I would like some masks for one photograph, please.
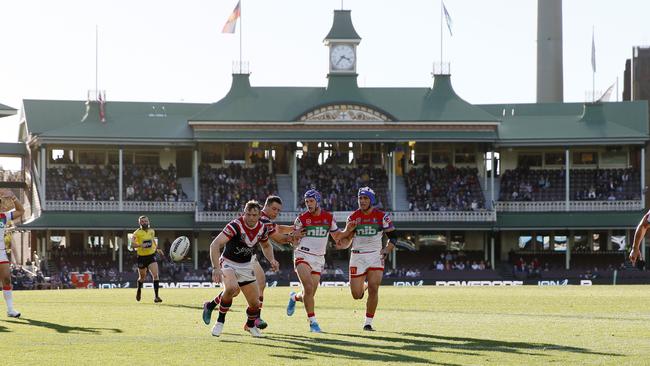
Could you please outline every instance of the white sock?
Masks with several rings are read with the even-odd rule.
[[[312,323],[317,322],[316,319],[316,317],[314,316],[310,316],[312,317],[308,317],[309,322]]]
[[[12,311],[13,309],[13,304],[12,291],[10,290],[3,290],[3,294],[7,307],[8,311]]]
[[[365,320],[365,322],[364,326],[367,325],[372,325],[373,318],[371,317],[366,317]]]

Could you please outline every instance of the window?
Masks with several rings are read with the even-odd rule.
[[[452,250],[460,250],[464,249],[466,243],[465,242],[465,237],[464,233],[460,232],[452,232],[451,235],[450,245],[449,249]]]
[[[431,156],[432,164],[442,164],[447,165],[451,163],[451,153],[448,151],[433,151]]]
[[[574,252],[586,252],[590,251],[587,233],[583,232],[579,233],[574,234],[574,240],[572,248],[573,253]]]
[[[79,151],[79,164],[98,165],[103,165],[105,162],[106,153],[102,151]]]
[[[574,152],[573,155],[573,164],[578,165],[593,165],[598,163],[598,159],[597,158],[598,154],[595,152]]]
[[[550,248],[550,236],[548,235],[536,235],[535,244],[535,249],[540,250],[549,250]]]
[[[135,164],[152,165],[157,165],[161,162],[160,161],[158,153],[136,153],[135,156]]]
[[[627,152],[623,151],[611,150],[612,151],[601,152],[601,164],[620,165],[627,165]]]
[[[465,147],[456,147],[454,156],[455,160],[455,164],[476,164],[476,157],[475,148],[467,146]]]
[[[611,235],[610,240],[611,250],[616,251],[621,251],[625,252],[627,249],[627,240],[626,231],[624,230],[614,230]]]
[[[542,165],[542,154],[540,153],[531,154],[529,153],[523,153],[518,155],[518,167],[541,167]]]
[[[561,152],[554,152],[552,153],[545,153],[544,156],[545,165],[565,165],[565,153]]]
[[[518,241],[518,246],[520,250],[532,250],[532,237],[529,232],[525,234],[520,234]]]
[[[560,252],[566,252],[567,248],[568,236],[564,233],[556,233],[553,237],[553,251]]]
[[[52,149],[51,152],[50,158],[50,162],[56,164],[62,164],[73,163],[74,161],[74,150]]]

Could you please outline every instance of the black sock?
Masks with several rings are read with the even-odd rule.
[[[219,312],[219,314],[217,322],[221,323],[225,323],[225,316],[229,309],[232,304],[232,302],[230,303],[225,303],[222,301],[220,305]]]
[[[143,286],[143,282],[137,281],[137,289],[140,290],[141,290]]]
[[[155,297],[158,297],[159,287],[159,280],[154,280],[153,283],[154,287]]]
[[[258,309],[254,309],[249,307],[246,311],[248,317],[247,320],[246,325],[249,327],[254,327],[255,325],[255,321],[258,317],[259,319],[260,311],[258,307]]]

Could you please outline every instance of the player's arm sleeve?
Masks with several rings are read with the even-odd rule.
[[[394,226],[392,220],[387,212],[383,217],[382,222],[382,229],[385,231],[390,231],[394,230]]]
[[[336,221],[334,217],[332,217],[332,219],[330,227],[330,232],[335,232],[340,231],[340,230],[337,225]]]
[[[229,238],[227,239],[232,239],[235,235],[236,234],[236,230],[235,229],[231,223],[230,223],[226,225],[222,231],[223,234]]]

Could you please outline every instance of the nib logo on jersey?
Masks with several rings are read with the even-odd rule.
[[[361,236],[372,236],[377,235],[378,231],[376,225],[361,225],[356,227],[356,235]]]
[[[323,237],[327,236],[328,232],[328,226],[308,226],[306,232],[306,236],[311,237]]]

